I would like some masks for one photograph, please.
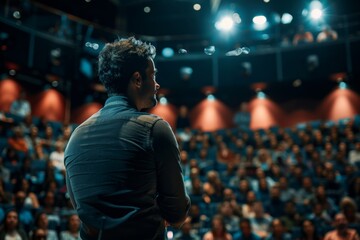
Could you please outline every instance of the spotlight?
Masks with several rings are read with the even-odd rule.
[[[145,6],[147,7],[143,7],[145,8],[143,9],[145,13],[150,13],[151,9],[149,6]]]
[[[201,5],[197,3],[193,5],[193,9],[196,11],[202,10],[201,9]]]
[[[174,54],[174,50],[171,48],[167,47],[162,50],[162,55],[167,58],[172,57]]]
[[[183,80],[188,80],[190,79],[193,72],[193,69],[190,67],[183,67],[181,68],[180,69],[180,75]]]
[[[227,32],[231,30],[233,28],[234,22],[232,18],[233,17],[226,16],[221,19],[221,20],[216,22],[215,24],[215,28],[218,30],[224,31]]]
[[[293,17],[292,15],[288,13],[284,13],[281,18],[281,22],[284,24],[290,24],[292,22],[293,18]]]
[[[166,97],[162,96],[162,98],[161,96],[159,101],[161,105],[167,105],[168,101]]]
[[[310,17],[314,20],[318,20],[322,17],[323,13],[323,7],[321,2],[317,0],[313,0],[310,4],[309,6],[310,12]]]
[[[214,95],[212,94],[210,94],[207,96],[207,100],[212,102],[213,101],[217,100],[216,99]]]
[[[11,76],[15,76],[16,74],[16,70],[12,69],[10,70],[9,71],[9,75]]]
[[[16,11],[13,12],[13,17],[16,19],[20,19],[21,17],[21,13],[20,12],[16,10]]]
[[[257,98],[260,99],[265,99],[266,97],[265,93],[264,92],[260,90],[260,91],[257,92]]]
[[[255,30],[260,31],[265,30],[267,27],[268,26],[267,19],[265,16],[261,15],[260,16],[256,16],[253,18],[254,28]]]
[[[323,7],[321,2],[317,0],[315,0],[311,2],[310,5],[309,4],[311,10],[316,9],[322,9]]]
[[[258,25],[262,25],[266,23],[267,21],[266,17],[262,15],[258,16],[255,16],[253,19],[253,23]]]
[[[322,17],[323,13],[321,9],[313,9],[312,11],[311,9],[310,16],[311,18],[315,20],[318,20]]]
[[[339,89],[343,89],[341,90],[347,89],[347,84],[345,82],[341,81],[340,83],[339,81]]]

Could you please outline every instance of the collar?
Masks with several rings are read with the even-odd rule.
[[[115,95],[117,96],[112,96],[108,97],[108,98],[105,103],[105,106],[109,106],[116,105],[128,108],[131,108],[136,109],[134,105],[132,105],[127,97],[123,95]]]

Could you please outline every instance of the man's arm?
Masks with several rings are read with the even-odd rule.
[[[178,145],[175,137],[168,123],[162,120],[160,120],[155,123],[153,130],[153,142],[154,154],[157,165],[157,187],[158,195],[157,202],[163,218],[173,226],[178,227],[185,221],[190,205],[190,199],[187,194],[184,185],[181,166],[180,163],[180,157]]]

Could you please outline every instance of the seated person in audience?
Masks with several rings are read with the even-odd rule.
[[[260,177],[262,178],[258,179],[258,186],[256,192],[255,190],[257,199],[263,202],[268,202],[270,199],[270,188],[268,182],[267,182],[265,177]]]
[[[37,144],[41,144],[41,139],[38,135],[38,128],[34,125],[32,125],[29,130],[29,134],[25,136],[25,138],[27,145],[29,149],[29,154],[33,155],[34,157],[36,154],[36,146]]]
[[[338,207],[332,199],[327,196],[328,195],[326,189],[323,185],[320,185],[316,187],[315,190],[314,198],[309,201],[321,203],[325,212],[326,211],[327,212],[329,216],[331,216],[335,215],[336,211],[337,213],[339,209]]]
[[[294,200],[296,196],[296,191],[288,186],[288,180],[285,176],[281,176],[279,180],[280,194],[280,199],[284,202],[286,202],[290,200]]]
[[[254,191],[248,191],[246,197],[246,203],[242,204],[242,213],[243,217],[248,218],[253,217],[255,213],[254,212],[254,203],[257,201],[256,196]]]
[[[334,41],[338,39],[338,35],[337,32],[330,28],[330,26],[324,26],[322,30],[317,36],[317,42]]]
[[[344,196],[345,192],[345,191],[339,181],[337,180],[336,175],[337,174],[334,169],[328,168],[330,169],[326,170],[326,180],[324,184],[324,185],[329,197],[334,200],[336,204],[338,204],[341,198]]]
[[[26,232],[21,228],[18,216],[18,213],[14,210],[9,210],[5,215],[5,217],[2,224],[1,225],[0,235],[0,239],[9,240],[15,239],[16,240],[27,240],[28,238]]]
[[[11,113],[21,117],[23,118],[26,116],[31,114],[31,108],[30,104],[26,98],[26,94],[25,91],[21,91],[21,92],[18,99],[12,102],[10,109],[10,111]]]
[[[27,153],[28,149],[28,147],[22,131],[20,127],[14,127],[13,130],[14,135],[9,138],[8,137],[8,142],[9,146],[15,150],[23,153]]]
[[[303,44],[310,43],[314,41],[314,38],[312,33],[308,31],[306,31],[303,25],[299,25],[297,33],[294,36],[293,41],[293,45],[298,45]]]
[[[209,171],[207,175],[207,180],[208,181],[203,184],[203,190],[204,194],[203,198],[205,203],[218,202],[222,201],[223,196],[222,196],[224,188],[223,184],[219,176],[218,172],[214,171]]]
[[[181,228],[179,232],[175,234],[176,235],[172,238],[175,240],[200,240],[200,238],[198,234],[193,231],[192,230],[191,218],[189,217],[187,217]]]
[[[324,161],[329,162],[331,162],[335,160],[335,156],[336,152],[334,148],[332,143],[331,142],[327,142],[326,144],[325,142],[324,149],[321,153],[321,157]]]
[[[234,124],[241,130],[247,130],[250,128],[251,116],[251,115],[248,108],[248,103],[246,102],[242,102],[239,107],[238,111],[235,113],[234,120]]]
[[[52,152],[55,145],[55,139],[52,126],[48,124],[45,129],[45,132],[43,134],[43,138],[41,139],[43,150],[44,148],[45,153],[50,154]]]
[[[189,128],[190,126],[190,122],[188,114],[188,109],[185,105],[181,105],[179,109],[179,114],[177,118],[176,124],[176,128],[178,129],[182,129]]]
[[[242,217],[242,212],[241,205],[237,203],[236,196],[234,192],[231,188],[225,188],[223,192],[223,202],[227,201],[228,202],[229,202],[232,208],[233,212],[235,216]]]
[[[357,141],[355,144],[355,148],[352,150],[350,150],[349,155],[349,162],[350,164],[360,166],[360,141]]]
[[[31,183],[25,178],[21,177],[18,181],[18,186],[15,186],[19,189],[16,191],[21,191],[25,193],[24,206],[25,208],[30,209],[38,209],[40,206],[38,198],[36,194],[32,191],[31,187]]]
[[[10,182],[11,172],[8,168],[3,165],[3,159],[1,155],[0,158],[0,180],[4,181],[0,183],[6,182],[4,183],[8,183]]]
[[[211,227],[210,231],[206,232],[204,236],[203,235],[203,240],[232,240],[232,235],[227,232],[222,216],[218,215],[214,215],[211,221]]]
[[[64,160],[64,146],[63,142],[58,140],[55,144],[55,150],[50,153],[49,159],[53,164],[53,165],[57,170],[61,171],[65,171]]]
[[[317,229],[313,221],[309,220],[310,219],[306,219],[302,222],[301,227],[300,235],[297,239],[296,237],[296,240],[321,240],[323,239],[321,235]]]
[[[354,200],[351,198],[347,196],[346,196],[342,198],[340,202],[340,209],[341,211],[345,216],[349,224],[356,224],[360,226],[360,213],[358,212],[358,208]]]
[[[225,224],[226,229],[229,233],[233,233],[239,230],[239,226],[240,218],[234,214],[234,211],[230,202],[226,201],[225,201],[221,203],[219,212],[222,217]]]
[[[25,205],[26,193],[22,191],[17,191],[15,194],[15,208],[18,213],[19,220],[22,225],[26,231],[30,230],[34,223],[34,218],[31,209],[28,209]]]
[[[45,213],[46,213],[48,222],[49,224],[49,228],[53,229],[57,229],[60,225],[59,208],[56,203],[55,195],[53,191],[47,191],[42,202],[43,202],[42,206],[44,214]]]
[[[265,204],[265,209],[267,209],[266,213],[267,212],[273,217],[277,218],[281,217],[284,213],[284,202],[281,200],[280,195],[280,189],[277,183],[276,185],[272,186],[270,190],[270,196],[269,201],[263,204]]]
[[[264,212],[264,210],[262,202],[258,201],[257,200],[254,204],[254,217],[251,217],[250,220],[252,227],[252,228],[256,234],[260,236],[261,238],[265,238],[268,236],[271,222],[272,221],[272,217],[268,214]]]
[[[343,213],[339,213],[335,215],[335,216],[333,225],[335,229],[331,231],[330,231],[325,235],[324,240],[359,240],[360,238],[356,231],[357,230],[351,229],[348,227],[348,222],[344,214]]]
[[[296,205],[294,201],[289,200],[289,201],[286,202],[284,208],[284,213],[280,218],[280,219],[283,223],[285,228],[287,229],[287,231],[291,232],[294,227],[299,226],[300,222],[301,223],[303,216],[302,216],[300,211],[297,210]]]
[[[332,220],[330,216],[324,208],[324,206],[319,202],[313,202],[312,204],[311,202],[312,208],[312,213],[311,213],[306,217],[311,220],[312,220],[318,229],[321,230],[326,229],[326,227],[330,225]]]
[[[65,230],[61,231],[60,235],[60,239],[63,240],[75,240],[79,239],[80,224],[80,220],[77,214],[73,214],[68,217],[67,226],[67,230]]]
[[[299,204],[304,205],[304,207],[309,207],[309,206],[311,199],[314,199],[315,195],[315,189],[314,189],[311,177],[304,177],[302,182],[302,186],[298,191],[296,195],[296,203]]]
[[[47,232],[44,230],[40,228],[36,228],[38,229],[35,229],[33,233],[31,234],[32,236],[31,235],[31,240],[50,240],[47,236]]]
[[[354,200],[357,204],[357,206],[360,206],[360,176],[357,176],[351,181],[348,187],[348,193],[350,197],[354,199]]]
[[[243,167],[239,167],[237,171],[235,176],[231,177],[229,181],[229,185],[230,187],[234,187],[239,186],[240,182],[240,181],[245,180],[249,182],[251,180],[246,173],[246,169]]]
[[[0,110],[0,136],[2,136],[7,137],[7,133],[10,128],[14,123],[14,119],[7,117],[4,112]]]
[[[291,234],[287,233],[282,221],[280,219],[276,218],[271,222],[271,232],[266,238],[266,240],[292,240],[292,238]]]
[[[46,240],[58,240],[58,238],[57,234],[55,230],[49,229],[49,224],[47,214],[44,212],[40,212],[36,215],[35,228],[31,233],[30,231],[30,236],[33,238],[35,234],[36,234],[38,229],[41,229],[45,235],[46,236]]]
[[[239,187],[235,190],[236,198],[237,196],[237,201],[239,204],[243,204],[246,203],[246,198],[247,194],[251,189],[249,181],[248,182],[245,178],[244,180],[241,180],[238,186]]]
[[[252,231],[252,229],[250,221],[248,218],[242,218],[240,221],[240,231],[236,232],[233,236],[233,239],[236,240],[261,240],[261,238]]]

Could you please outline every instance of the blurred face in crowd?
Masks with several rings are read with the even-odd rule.
[[[251,232],[251,226],[249,222],[245,221],[244,221],[240,223],[240,229],[243,235],[246,237],[250,236]]]
[[[312,236],[313,235],[315,230],[314,226],[312,222],[308,220],[305,220],[302,225],[304,233],[308,236]]]
[[[10,211],[7,215],[5,221],[7,228],[8,232],[9,231],[15,230],[18,225],[18,216],[17,212],[13,211]]]
[[[334,225],[336,229],[342,231],[340,230],[345,230],[347,228],[348,224],[348,222],[344,214],[340,213],[337,213],[339,214],[336,214],[334,221]]]
[[[80,227],[80,220],[78,216],[78,215],[75,214],[73,215],[69,218],[69,229],[71,232],[75,232],[79,231]]]
[[[275,219],[274,221],[273,219],[272,227],[274,235],[279,235],[283,234],[284,230],[283,224],[282,223],[279,219]]]

